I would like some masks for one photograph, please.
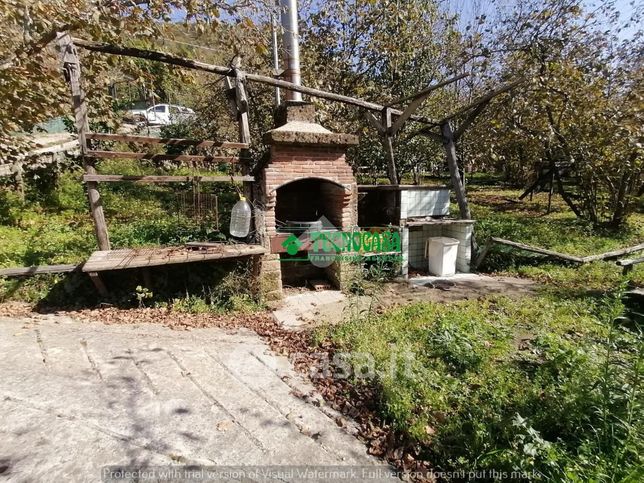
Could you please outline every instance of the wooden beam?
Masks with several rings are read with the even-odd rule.
[[[75,125],[78,136],[78,142],[83,163],[86,174],[96,174],[94,160],[87,157],[87,142],[86,135],[89,131],[89,124],[87,114],[87,108],[84,91],[81,84],[81,66],[74,42],[67,33],[57,34],[57,41],[61,54],[61,58],[66,79],[70,86],[74,111]],[[110,241],[99,191],[96,183],[89,182],[87,186],[90,210],[94,223],[95,233],[99,249],[104,250],[110,250]]]
[[[136,143],[156,145],[160,144],[167,145],[171,145],[190,146],[200,148],[242,149],[249,148],[249,143],[220,141],[200,140],[177,138],[159,138],[147,136],[100,133],[91,133],[86,133],[86,138],[93,140],[110,141],[130,143]]]
[[[471,266],[471,270],[476,270],[481,264],[487,255],[493,244],[494,243],[492,239],[489,239],[485,244],[478,254],[475,260]]]
[[[237,109],[237,118],[239,125],[238,129],[239,133],[239,138],[241,142],[249,145],[251,141],[250,128],[248,110],[248,100],[245,85],[245,78],[243,74],[237,71],[237,76],[235,80],[235,98]]]
[[[458,128],[454,132],[454,138],[456,142],[462,136],[466,130],[475,120],[482,112],[487,106],[490,102],[490,99],[481,103],[475,107],[473,111],[469,113],[467,118],[463,122],[459,124]]]
[[[101,297],[106,298],[109,296],[109,292],[106,286],[101,278],[100,274],[96,272],[89,272],[88,274],[95,287],[97,291]]]
[[[636,264],[644,263],[644,257],[639,257],[641,258],[634,259],[630,259],[620,260],[616,262],[617,265],[623,267],[622,271],[622,275],[626,275],[631,272]]]
[[[194,180],[201,182],[230,182],[231,180],[237,182],[250,182],[254,181],[254,176],[167,176],[145,175],[141,176],[125,175],[109,175],[101,174],[87,175],[83,176],[83,182],[121,182],[152,183],[190,182]]]
[[[251,137],[249,115],[249,103],[246,90],[246,78],[244,73],[235,68],[234,69],[235,76],[233,89],[235,114],[238,124],[238,133],[240,142],[250,144],[251,142]],[[253,184],[250,182],[243,182],[243,195],[253,207],[254,195]],[[251,171],[251,163],[247,162],[241,162],[241,170],[243,175],[250,175]],[[252,233],[257,233],[260,229],[257,224],[257,216],[251,212]],[[244,149],[240,153],[244,160],[250,160],[249,149]],[[231,81],[227,76],[226,80]]]
[[[434,90],[452,83],[467,76],[469,74],[463,74],[428,87],[410,97],[406,98],[407,99],[411,98],[412,100],[402,113],[396,120],[391,127],[390,131],[393,136],[414,113],[427,98],[432,94]],[[397,104],[401,101],[399,101],[394,104]]]
[[[365,118],[374,129],[380,134],[385,134],[386,130],[384,127],[374,114],[370,111],[364,111],[364,116]]]
[[[606,260],[619,257],[640,251],[644,251],[644,243],[642,243],[634,246],[616,250],[607,252],[602,254],[589,256],[583,258],[585,264],[586,263],[602,260]]]
[[[0,276],[11,277],[21,277],[38,275],[43,274],[66,273],[79,271],[83,268],[83,263],[78,264],[43,265],[39,266],[21,267],[10,268],[4,269],[0,269]]]
[[[439,121],[439,124],[443,124],[456,117],[467,112],[481,104],[489,101],[495,97],[512,89],[518,85],[526,81],[526,79],[522,77],[493,90],[482,96]]]
[[[477,220],[453,219],[448,219],[436,218],[438,219],[419,220],[407,221],[404,226],[413,227],[431,225],[443,225],[466,224],[475,224]]]
[[[469,73],[464,73],[447,79],[436,84],[431,85],[419,91],[414,94],[401,98],[391,102],[385,105],[385,107],[392,107],[396,105],[400,104],[406,101],[412,100],[430,93],[437,89],[445,86],[469,76]]]
[[[418,97],[411,102],[405,109],[401,115],[397,117],[395,121],[389,129],[389,133],[394,136],[397,132],[409,118],[427,98],[431,94],[429,93],[425,94],[425,95]]]
[[[86,152],[88,156],[101,159],[138,159],[161,160],[190,161],[210,161],[231,162],[235,163],[239,161],[239,158],[234,156],[215,156],[189,155],[177,154],[177,155],[149,153],[131,152],[109,151],[90,150]]]
[[[17,156],[17,159],[23,159],[31,157],[41,156],[45,154],[53,154],[75,150],[75,149],[79,148],[79,144],[78,140],[74,139],[74,140],[42,147],[33,150],[23,154]]]
[[[230,77],[235,77],[235,72],[232,68],[210,64],[156,51],[145,50],[132,47],[125,47],[112,44],[97,42],[74,38],[73,40],[77,46],[93,51],[157,61],[186,68],[200,70]],[[355,106],[378,112],[382,111],[386,106],[352,97],[303,86],[266,76],[257,74],[245,73],[245,78],[249,81],[256,82],[282,88],[312,96]],[[439,125],[436,121],[420,116],[410,116],[413,121],[435,125]],[[401,115],[402,111],[392,109],[392,114]]]
[[[542,185],[547,178],[549,179],[554,176],[554,172],[552,170],[548,170],[540,173],[536,181],[529,186],[519,197],[518,200],[523,200],[527,196],[533,192],[538,186]]]
[[[441,129],[446,156],[453,188],[456,196],[459,209],[460,219],[472,219],[465,190],[458,168],[457,154],[452,130],[448,122],[441,126]]]
[[[566,254],[564,254],[550,250],[532,246],[500,238],[492,237],[488,243],[508,246],[522,250],[549,256],[571,262],[581,264],[585,263],[584,258]]]
[[[388,164],[388,173],[389,181],[393,184],[398,184],[399,180],[396,167],[393,146],[393,141],[391,133],[392,121],[392,112],[390,108],[385,108],[382,112],[382,125],[385,130],[383,136],[383,144]]]
[[[478,267],[493,244],[503,245],[508,246],[522,250],[536,253],[580,264],[585,264],[597,261],[609,259],[644,250],[644,243],[634,246],[608,252],[602,254],[580,257],[572,255],[564,254],[550,250],[532,246],[500,238],[492,237],[488,241],[473,265],[474,268]],[[617,265],[626,266],[629,261],[617,261]],[[636,259],[634,263],[641,263],[644,259]]]
[[[205,247],[200,250],[193,247],[171,247],[159,248],[125,249],[94,252],[86,262],[83,268],[84,272],[97,272],[126,269],[198,262],[203,262],[265,254],[267,250],[264,246],[240,244],[229,245],[221,243],[218,247]]]
[[[408,140],[419,135],[423,135],[441,143],[445,142],[444,141],[443,137],[440,133],[436,133],[432,131],[430,127],[425,127],[406,136],[405,139]]]

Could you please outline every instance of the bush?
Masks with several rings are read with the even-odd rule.
[[[24,208],[25,204],[19,194],[8,189],[0,189],[0,224],[9,225],[17,225],[21,217],[21,212]]]

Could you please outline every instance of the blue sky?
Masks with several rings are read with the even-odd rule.
[[[497,10],[511,7],[515,2],[515,0],[440,0],[449,11],[459,14],[463,28],[478,15],[484,14],[489,18],[493,18]],[[631,15],[635,10],[640,2],[636,0],[583,0],[583,2],[589,10],[595,9],[601,4],[612,1],[621,14],[621,22],[626,23]],[[631,25],[620,33],[621,38],[630,38],[638,29],[642,29],[642,25]],[[315,5],[320,1],[333,1],[331,0],[299,0],[300,8],[305,4]],[[176,11],[172,16],[175,21],[181,21],[184,16],[182,12]],[[222,18],[227,19],[228,15],[222,14]],[[644,3],[639,7],[644,10]]]
[[[452,12],[460,14],[462,25],[464,26],[471,22],[477,15],[484,14],[492,18],[500,8],[504,8],[511,7],[515,2],[512,0],[443,0],[448,9]],[[639,2],[635,0],[613,0],[616,7],[621,12],[621,22],[626,23],[636,8]],[[631,37],[637,30],[642,28],[642,25],[632,25],[621,32],[620,37],[625,38]],[[589,10],[594,10],[601,4],[606,3],[605,0],[584,0],[583,2]]]

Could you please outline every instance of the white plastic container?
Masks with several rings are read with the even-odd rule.
[[[433,237],[427,239],[425,249],[425,254],[428,260],[428,269],[431,274],[438,276],[450,276],[455,274],[455,268],[459,242],[457,239],[445,237]]]
[[[252,214],[250,205],[243,196],[239,201],[234,205],[231,213],[230,226],[230,234],[234,237],[243,238],[249,235]]]

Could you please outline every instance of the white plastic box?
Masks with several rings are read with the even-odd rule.
[[[455,274],[456,259],[458,250],[459,240],[453,238],[443,237],[432,237],[427,239],[425,249],[425,254],[428,260],[428,269],[431,274],[438,276],[450,276]]]

